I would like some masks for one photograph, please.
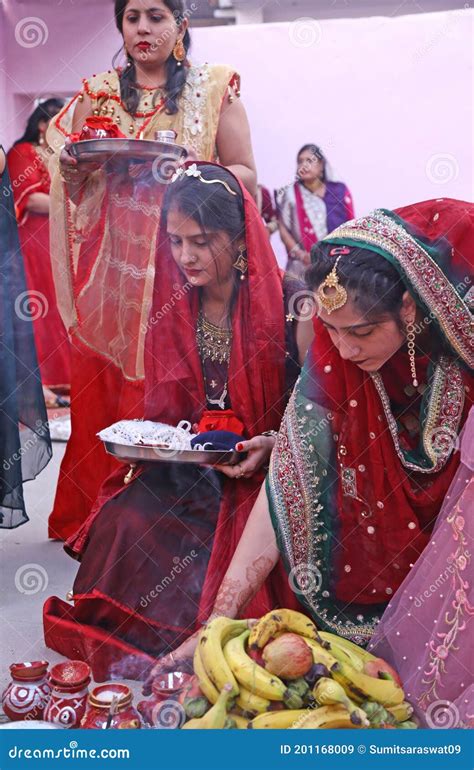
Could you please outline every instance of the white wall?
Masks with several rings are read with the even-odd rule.
[[[242,73],[242,95],[249,114],[260,179],[273,189],[292,179],[296,149],[306,141],[318,142],[353,192],[357,213],[363,213],[377,205],[391,207],[430,197],[447,196],[473,198],[473,138],[472,61],[474,12],[463,10],[391,18],[379,17],[195,29],[193,57],[195,61],[229,62]],[[104,6],[85,4],[23,4],[10,7],[7,52],[9,72],[8,93],[14,100],[17,121],[8,123],[8,138],[12,141],[21,129],[34,96],[76,92],[82,77],[107,68],[120,44],[109,4]],[[47,40],[30,49],[21,45],[14,26],[27,16],[37,16],[49,31]]]
[[[459,9],[463,5],[457,0],[402,0],[346,0],[294,0],[290,2],[278,0],[267,0],[262,4],[261,0],[233,0],[233,5],[237,12],[237,18],[239,22],[250,23],[259,21],[272,22],[292,21],[304,17],[309,17],[320,20],[327,19],[380,16],[388,16],[393,17],[413,13],[417,14],[438,11]]]
[[[291,178],[296,150],[305,142],[314,141],[320,144],[339,173],[352,189],[358,214],[380,205],[389,207],[441,195],[473,199],[473,84],[472,61],[474,12],[464,10],[394,18],[330,20],[305,24],[301,22],[225,28],[217,37],[211,30],[201,29],[196,37],[195,53],[199,59],[212,49],[213,59],[235,63],[242,75],[242,94],[250,116],[254,144],[261,178],[273,189]]]

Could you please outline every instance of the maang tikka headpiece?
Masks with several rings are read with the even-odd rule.
[[[339,255],[332,269],[325,279],[320,285],[317,292],[319,302],[329,315],[334,311],[339,309],[346,304],[348,297],[346,289],[340,284],[337,272],[337,266],[343,254],[349,253],[349,249],[341,249],[335,248],[329,253],[332,255],[339,254]]]
[[[175,182],[182,179],[184,176],[198,178],[202,183],[209,184],[222,184],[230,194],[235,196],[239,195],[236,191],[232,190],[230,186],[223,180],[215,179],[208,180],[203,177],[200,170],[195,163],[185,169],[182,167],[178,168],[170,181]]]

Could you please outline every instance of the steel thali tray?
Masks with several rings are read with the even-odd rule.
[[[148,462],[167,462],[209,465],[235,465],[245,457],[245,453],[240,453],[234,450],[179,450],[167,448],[146,446],[131,446],[105,441],[104,445],[107,452],[123,462],[131,463]]]
[[[98,163],[116,160],[125,160],[137,162],[155,161],[160,158],[164,161],[173,159],[177,162],[185,158],[187,153],[183,146],[172,143],[148,140],[120,138],[103,138],[78,141],[70,145],[69,151],[73,157],[79,161],[94,162]]]

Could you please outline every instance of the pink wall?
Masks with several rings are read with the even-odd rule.
[[[273,189],[292,179],[295,151],[303,142],[316,141],[324,148],[333,165],[352,190],[358,214],[377,206],[391,207],[426,198],[448,196],[472,199],[473,191],[472,23],[474,12],[463,10],[389,18],[380,17],[195,29],[193,60],[231,63],[241,72],[243,97],[251,120],[254,145],[261,179]],[[84,1],[80,4],[34,3],[8,6],[7,13],[10,25],[7,44],[8,73],[7,96],[2,105],[8,113],[7,140],[12,140],[21,128],[34,95],[75,92],[83,76],[107,68],[120,43],[111,15],[111,5]],[[46,44],[27,49],[22,43],[19,28],[14,36],[15,23],[28,16],[36,16],[41,40],[47,28]]]

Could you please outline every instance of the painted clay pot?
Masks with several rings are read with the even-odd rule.
[[[46,721],[68,728],[78,728],[86,710],[89,691],[88,687],[91,680],[91,669],[84,661],[64,661],[52,667],[49,678],[52,688],[51,698],[46,708],[44,716]]]
[[[173,700],[177,700],[179,696],[192,680],[193,675],[182,672],[170,672],[154,678],[152,686],[152,697],[148,700],[141,701],[137,704],[137,708],[144,720],[146,724],[154,725],[157,711],[156,706],[164,701]]]
[[[44,717],[45,721],[67,728],[78,728],[86,710],[89,691],[87,685],[76,688],[75,692],[69,688],[54,687],[49,701],[44,713]]]
[[[88,664],[83,661],[77,660],[68,660],[55,665],[51,669],[49,675],[50,682],[53,687],[57,686],[68,689],[74,689],[82,685],[89,684],[91,679],[91,670]]]
[[[79,725],[84,729],[134,729],[141,728],[141,721],[139,713],[132,704],[133,694],[127,685],[119,683],[106,683],[94,688],[89,695],[87,710]],[[109,719],[113,698],[118,698],[116,705],[116,713]]]
[[[36,661],[31,662],[14,663],[10,667],[12,680],[2,695],[2,704],[4,712],[12,721],[29,720],[43,720],[45,708],[50,698],[51,690],[47,677],[48,661]]]

